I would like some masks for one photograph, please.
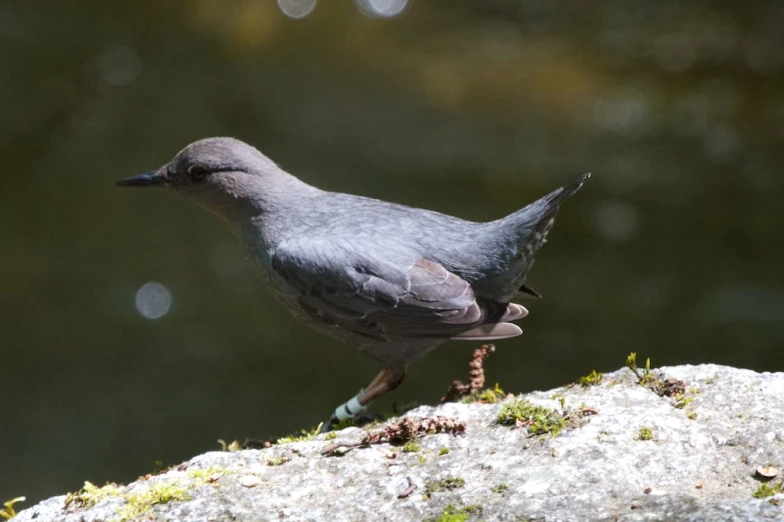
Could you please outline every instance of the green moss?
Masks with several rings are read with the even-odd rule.
[[[426,484],[423,498],[427,501],[433,493],[443,491],[450,491],[459,488],[464,487],[465,483],[465,480],[459,477],[448,477],[438,481],[433,481]]]
[[[492,492],[500,494],[509,489],[509,486],[506,484],[501,484],[494,486],[491,490]]]
[[[198,485],[215,480],[221,476],[225,475],[229,472],[225,468],[214,466],[207,468],[200,468],[194,467],[188,468],[187,473],[188,477],[197,481]]]
[[[276,457],[273,457],[266,460],[266,465],[271,466],[279,466],[284,464],[290,460],[288,457],[284,456],[280,456]]]
[[[351,418],[349,419],[342,420],[335,424],[331,427],[332,431],[339,431],[346,428],[351,427],[355,427],[359,425],[355,419]]]
[[[773,485],[765,483],[760,484],[756,491],[754,492],[752,496],[759,499],[766,498],[780,493],[784,493],[784,479],[778,483]]]
[[[408,441],[403,445],[402,450],[405,453],[415,453],[420,451],[421,450],[421,446],[420,446],[413,441]]]
[[[639,429],[637,440],[645,441],[652,440],[654,435],[653,430],[648,427],[644,426]]]
[[[66,495],[65,506],[66,508],[72,505],[78,508],[88,508],[94,506],[106,498],[123,496],[122,489],[116,483],[107,483],[106,485],[99,487],[88,481],[85,481],[83,488],[75,493],[69,493]]]
[[[67,494],[64,507],[87,508],[92,507],[106,499],[117,498],[125,501],[116,511],[116,517],[106,522],[125,522],[141,515],[152,509],[155,505],[190,500],[189,490],[213,481],[226,474],[227,470],[219,467],[199,468],[194,467],[187,470],[188,481],[168,480],[162,479],[138,482],[133,491],[113,483],[99,487],[87,481],[82,489],[77,492]]]
[[[194,484],[184,485],[177,481],[165,481],[161,480],[148,485],[140,486],[139,491],[131,492],[124,491],[120,486],[112,483],[99,487],[87,481],[82,489],[75,493],[68,493],[65,503],[66,508],[72,505],[78,508],[89,508],[108,498],[120,498],[126,501],[116,512],[116,522],[125,522],[150,510],[156,505],[176,501],[185,501],[191,498],[187,492]]]
[[[322,427],[324,423],[320,423],[320,424],[313,428],[309,430],[301,429],[299,434],[293,434],[279,438],[274,442],[277,444],[286,444],[296,442],[308,441],[313,439],[319,434]]]
[[[325,440],[333,440],[337,438],[337,432],[333,431],[330,432],[325,435]]]
[[[603,374],[593,369],[590,374],[586,376],[580,377],[578,381],[582,387],[588,387],[597,385],[601,383],[603,378]]]
[[[425,519],[425,522],[466,522],[469,518],[470,515],[479,514],[481,511],[481,506],[477,505],[471,505],[459,508],[452,504],[448,504],[440,516],[436,518]]]
[[[510,425],[522,424],[527,427],[529,433],[536,435],[549,433],[553,436],[558,436],[563,429],[567,426],[567,421],[564,416],[547,407],[535,405],[524,399],[517,399],[504,405],[496,420],[497,424]]]
[[[677,393],[675,396],[675,402],[674,406],[679,409],[683,409],[694,401],[694,398],[686,395],[685,393]]]
[[[439,456],[443,456],[449,454],[450,450],[446,447],[442,447],[439,451],[438,454]]]
[[[154,471],[150,474],[153,475],[157,475],[162,474],[169,470],[172,466],[171,465],[167,466],[165,466],[162,460],[158,459],[154,461]]]
[[[218,439],[217,442],[221,445],[222,451],[236,452],[242,450],[243,448],[242,444],[239,441],[235,440],[228,444],[224,439]]]
[[[496,403],[502,400],[506,397],[506,393],[501,388],[497,382],[492,389],[486,389],[473,393],[462,398],[459,402],[466,403],[472,403],[476,402],[489,403]]]
[[[4,519],[9,520],[15,517],[17,513],[14,508],[14,504],[20,502],[26,501],[26,497],[22,496],[21,497],[17,497],[5,502],[4,503],[4,508],[0,512],[0,518]]]
[[[688,411],[686,415],[690,420],[694,420],[697,419],[698,415],[697,413],[692,411]]]
[[[188,493],[189,486],[183,485],[176,481],[170,482],[159,481],[138,493],[128,493],[123,496],[127,502],[117,512],[120,521],[126,521],[150,511],[155,505],[171,502],[179,502],[190,500],[191,496]]]
[[[632,352],[627,358],[626,364],[635,374],[638,378],[638,383],[645,386],[646,385],[652,384],[656,379],[655,375],[651,372],[650,365],[650,358],[646,359],[645,368],[640,372],[637,366],[636,359],[636,353]]]

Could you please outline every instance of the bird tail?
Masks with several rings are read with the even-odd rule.
[[[502,249],[508,257],[500,265],[501,269],[485,278],[482,284],[494,294],[500,302],[508,302],[520,291],[536,296],[539,294],[534,291],[525,292],[524,286],[525,278],[533,263],[535,254],[544,244],[552,226],[559,206],[576,193],[592,175],[588,173],[578,178],[575,182],[555,190],[520,210],[496,221],[488,223],[489,236],[497,243],[506,245]]]
[[[575,182],[555,190],[520,210],[503,219],[506,221],[513,221],[525,228],[532,227],[537,228],[538,223],[546,222],[554,216],[560,206],[580,189],[590,177],[591,173],[586,173],[581,176]]]
[[[543,218],[553,211],[557,210],[559,206],[581,189],[587,180],[592,176],[589,172],[581,176],[575,182],[555,190],[531,204],[520,210],[515,214],[528,215],[535,217]]]
[[[545,236],[560,205],[575,194],[585,183],[590,177],[591,173],[587,173],[578,178],[575,182],[555,190],[521,209],[495,222],[490,222],[501,230],[517,229],[519,238],[523,240],[527,238],[534,239],[536,235]]]

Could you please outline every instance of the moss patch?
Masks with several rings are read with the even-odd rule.
[[[506,484],[499,484],[491,488],[491,490],[494,493],[500,494],[509,489],[509,486]]]
[[[67,493],[65,501],[65,508],[72,506],[79,508],[86,508],[93,507],[104,499],[116,497],[123,498],[123,493],[121,487],[114,483],[107,483],[106,485],[99,487],[88,481],[85,481],[83,488],[75,493]]]
[[[597,385],[601,383],[603,378],[603,373],[593,370],[590,374],[586,376],[580,377],[578,381],[582,387],[588,387]]]
[[[278,466],[282,465],[286,463],[290,460],[289,457],[283,456],[280,456],[276,457],[272,457],[266,460],[266,462],[265,462],[267,466]]]
[[[481,513],[481,506],[477,505],[471,505],[459,508],[451,504],[448,504],[440,516],[436,518],[425,519],[425,522],[466,522],[471,515],[477,515]]]
[[[193,468],[186,471],[187,479],[183,480],[174,479],[170,480],[160,479],[139,481],[131,492],[125,487],[112,483],[99,487],[87,481],[82,489],[77,492],[67,494],[64,508],[72,507],[78,509],[93,507],[104,500],[114,498],[121,499],[125,502],[116,510],[116,517],[106,522],[125,522],[140,516],[151,510],[155,505],[190,500],[189,491],[204,484],[214,482],[227,473],[225,469],[214,467],[209,468]]]
[[[402,451],[406,453],[415,453],[420,451],[421,450],[421,446],[412,441],[409,441],[404,444],[402,448]]]
[[[142,486],[138,492],[126,492],[118,485],[112,483],[99,487],[87,481],[82,489],[75,493],[69,493],[66,498],[65,507],[88,508],[96,505],[105,499],[114,498],[122,498],[125,502],[116,512],[117,517],[115,521],[124,522],[147,512],[157,504],[162,504],[174,501],[185,501],[191,498],[187,492],[190,486],[184,485],[177,481],[168,482],[164,481],[158,481],[146,487]]]
[[[679,409],[682,409],[689,405],[694,401],[694,397],[685,395],[687,393],[676,393],[674,406]]]
[[[427,501],[433,493],[444,491],[449,491],[460,488],[465,487],[465,479],[458,477],[448,477],[438,481],[433,481],[426,484],[423,498]]]
[[[650,427],[642,426],[639,430],[637,438],[638,440],[645,441],[652,440],[654,435],[653,431]]]
[[[460,403],[474,403],[476,402],[490,404],[496,403],[502,400],[506,397],[506,393],[501,389],[498,383],[496,383],[493,388],[490,388],[477,391],[465,396],[460,399]]]
[[[780,493],[784,493],[784,479],[778,483],[772,485],[765,483],[760,484],[756,491],[751,495],[755,498],[761,499],[769,497]]]
[[[275,444],[290,444],[288,443],[307,441],[314,439],[320,432],[323,425],[323,422],[317,426],[309,430],[301,429],[299,434],[293,434],[289,435],[276,439]]]
[[[190,500],[191,496],[188,494],[189,486],[180,483],[176,481],[170,482],[165,482],[161,481],[153,484],[148,488],[136,493],[127,493],[124,497],[127,503],[118,510],[117,514],[120,520],[123,521],[131,519],[149,511],[157,504],[164,504],[170,502],[179,502]]]
[[[547,407],[535,405],[524,399],[517,399],[504,405],[498,416],[496,422],[503,425],[514,425],[527,428],[528,432],[532,434],[537,435],[549,433],[553,436],[557,436],[567,425],[567,420],[563,415]]]

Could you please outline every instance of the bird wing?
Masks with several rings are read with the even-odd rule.
[[[403,338],[424,338],[444,339],[463,336],[474,327],[486,323],[492,314],[497,315],[495,322],[503,317],[506,305],[490,306],[478,302],[469,283],[437,263],[421,257],[407,263],[394,262],[390,256],[355,253],[360,249],[350,243],[322,240],[286,241],[277,247],[272,256],[272,267],[295,291],[300,305],[313,319],[347,329],[376,341],[387,341]],[[379,251],[372,248],[364,250]]]

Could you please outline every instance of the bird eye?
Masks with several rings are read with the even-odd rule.
[[[204,179],[207,174],[207,170],[203,167],[198,165],[194,165],[188,168],[188,174],[193,181],[200,181]]]

